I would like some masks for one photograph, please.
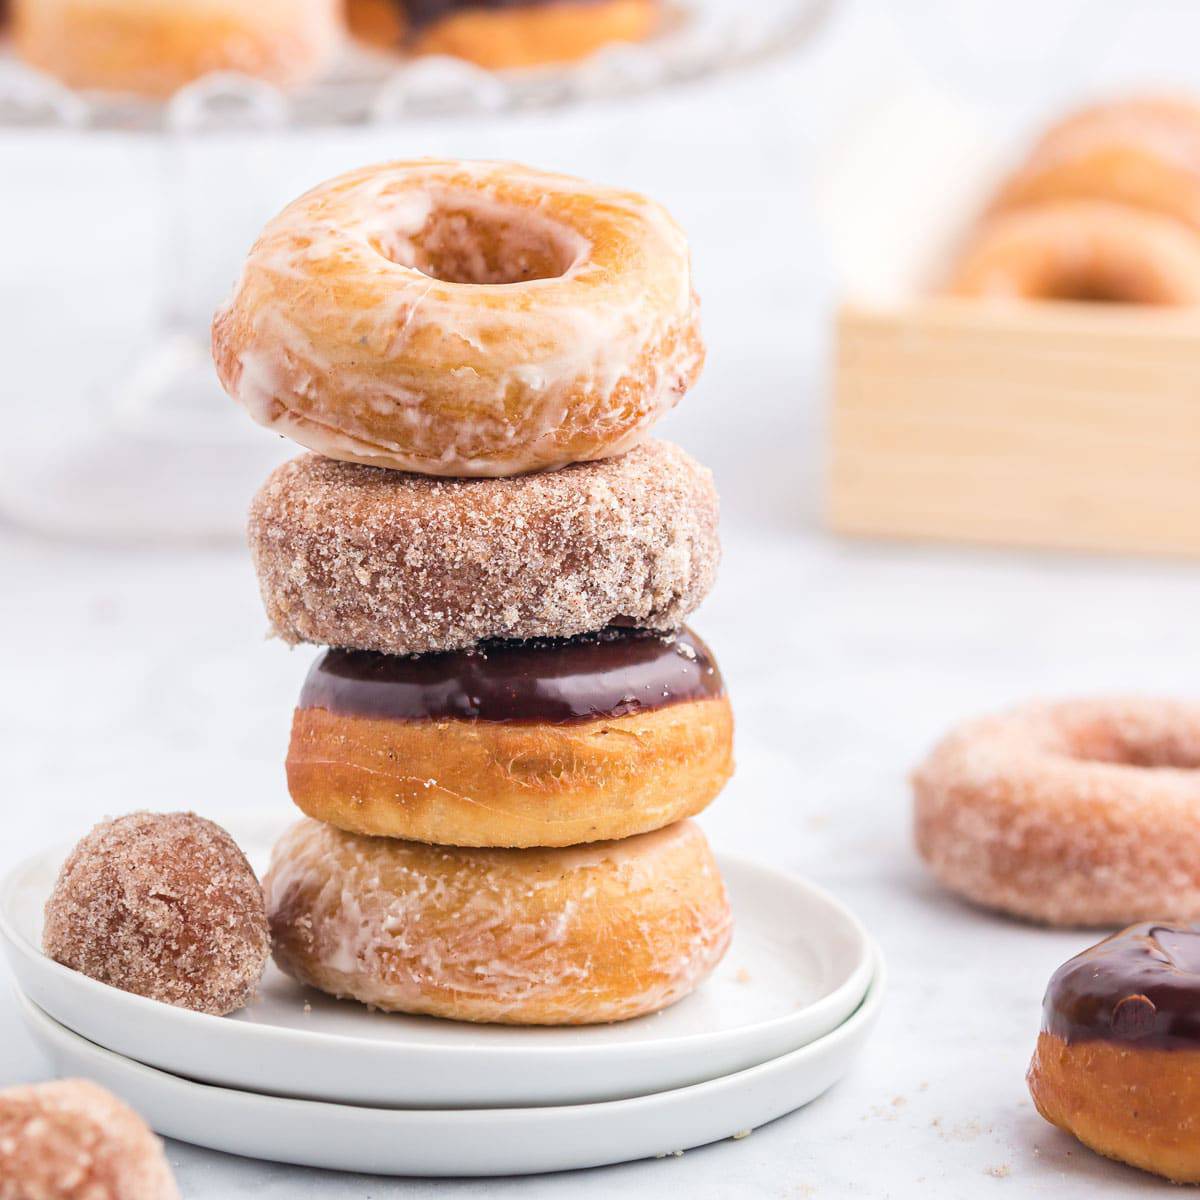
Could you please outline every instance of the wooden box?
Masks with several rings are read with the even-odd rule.
[[[837,318],[827,515],[834,530],[850,534],[942,539],[1001,544],[1200,556],[1200,315],[1192,311],[1058,303],[1000,306],[974,301],[938,299],[888,306],[846,305]]]

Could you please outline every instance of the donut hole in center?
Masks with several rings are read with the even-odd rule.
[[[563,277],[580,258],[587,247],[582,238],[563,225],[529,209],[453,193],[427,198],[427,204],[415,206],[409,221],[372,239],[375,250],[390,261],[416,270],[432,278],[453,284],[506,285]]]
[[[1072,757],[1085,762],[1098,762],[1143,769],[1200,770],[1200,730],[1173,728],[1147,728],[1135,723],[1123,723],[1118,720],[1099,720],[1073,730],[1069,738]]]

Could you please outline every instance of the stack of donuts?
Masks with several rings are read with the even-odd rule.
[[[672,444],[646,438],[651,425],[695,382],[704,361],[686,239],[664,209],[639,195],[511,165],[424,160],[358,170],[310,191],[266,227],[214,327],[214,356],[224,388],[261,423],[315,450],[278,468],[252,502],[249,540],[271,626],[284,640],[328,646],[310,670],[295,712],[286,770],[292,799],[307,816],[279,841],[264,885],[277,963],[302,983],[385,1010],[518,1024],[578,1024],[618,1020],[658,1010],[692,991],[723,956],[732,926],[725,889],[703,833],[689,820],[718,794],[732,771],[732,713],[709,649],[683,623],[712,586],[719,556],[717,498],[709,472]]]
[[[1186,306],[1200,304],[1200,105],[1182,97],[1139,96],[1084,108],[1051,128],[1037,144],[1026,162],[1004,186],[955,268],[949,291],[965,296]]]

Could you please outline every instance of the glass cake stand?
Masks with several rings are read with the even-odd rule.
[[[160,164],[160,196],[164,230],[158,300],[152,330],[115,378],[95,390],[69,428],[46,429],[0,469],[0,512],[23,525],[58,535],[122,541],[223,541],[241,537],[247,500],[273,465],[296,452],[294,447],[255,428],[219,390],[210,362],[208,332],[211,292],[199,280],[210,236],[203,211],[187,199],[188,150],[208,135],[240,132],[268,137],[290,131],[372,127],[443,116],[502,119],[504,115],[621,98],[746,67],[795,51],[821,26],[835,0],[674,0],[661,32],[644,43],[610,46],[580,64],[495,73],[449,58],[401,59],[365,49],[348,50],[333,71],[314,84],[290,92],[235,74],[212,74],[161,102],[113,94],[73,92],[0,51],[0,129],[119,132],[155,137]]]

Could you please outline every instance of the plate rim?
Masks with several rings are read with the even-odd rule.
[[[0,878],[0,941],[33,965],[32,969],[50,972],[66,985],[103,998],[105,1004],[129,1004],[133,1013],[172,1010],[173,1017],[199,1035],[220,1025],[226,1031],[221,1037],[259,1041],[265,1037],[298,1048],[319,1044],[331,1053],[351,1047],[360,1052],[371,1046],[377,1053],[398,1053],[432,1061],[482,1059],[513,1063],[561,1059],[564,1049],[561,1045],[492,1045],[488,1046],[438,1045],[379,1040],[351,1035],[232,1020],[167,1004],[98,981],[53,960],[24,936],[10,920],[10,908],[23,876],[45,865],[52,856],[65,860],[71,846],[63,844],[24,858]],[[741,1040],[751,1031],[766,1037],[816,1010],[824,1011],[842,1001],[846,992],[857,990],[860,1003],[872,986],[877,946],[859,918],[842,902],[824,888],[796,874],[740,855],[717,853],[717,862],[723,873],[729,865],[734,871],[767,877],[803,889],[838,912],[856,934],[860,947],[859,959],[844,981],[811,1005],[733,1029],[670,1035],[653,1040],[657,1050],[682,1054],[690,1050]],[[584,1061],[612,1053],[613,1045],[572,1045],[569,1054]],[[233,820],[248,823],[269,816],[263,813],[246,813]],[[495,1027],[481,1024],[481,1030]]]
[[[226,1093],[242,1103],[264,1103],[279,1110],[308,1111],[314,1115],[331,1110],[344,1116],[366,1112],[383,1120],[394,1113],[406,1120],[430,1123],[449,1121],[465,1124],[475,1120],[519,1122],[535,1114],[543,1119],[567,1121],[602,1110],[649,1108],[688,1093],[713,1093],[752,1082],[834,1048],[864,1029],[869,1034],[882,1010],[889,987],[889,971],[879,945],[871,943],[873,973],[866,994],[848,1018],[830,1032],[808,1044],[745,1069],[700,1082],[638,1096],[565,1105],[470,1108],[385,1108],[262,1094],[193,1080],[140,1062],[87,1039],[49,1016],[16,986],[12,991],[22,1019],[46,1029],[46,1036],[68,1044],[81,1043],[84,1051],[105,1059],[113,1059],[136,1075],[149,1076],[152,1082],[165,1081],[169,1085],[180,1085],[187,1093],[199,1088],[210,1093]]]

